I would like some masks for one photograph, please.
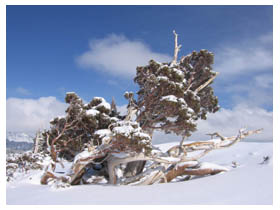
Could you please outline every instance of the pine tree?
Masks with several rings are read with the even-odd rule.
[[[124,95],[128,102],[126,116],[120,116],[113,97],[111,105],[102,97],[94,97],[89,104],[84,104],[82,100],[77,94],[72,92],[66,94],[65,100],[69,105],[64,116],[55,118],[50,122],[51,126],[50,130],[42,133],[45,144],[53,161],[57,163],[57,155],[73,162],[70,174],[63,178],[67,184],[80,184],[89,169],[94,170],[98,177],[93,178],[93,183],[98,183],[103,176],[111,184],[131,184],[141,185],[168,182],[179,176],[184,176],[185,181],[192,175],[202,176],[227,171],[222,167],[208,167],[202,164],[197,160],[212,150],[231,146],[247,136],[261,131],[261,129],[253,131],[240,130],[237,136],[225,137],[216,132],[210,135],[220,139],[183,144],[184,138],[191,135],[196,129],[198,119],[207,120],[207,113],[214,113],[219,110],[218,99],[215,95],[211,84],[218,74],[211,68],[214,61],[214,54],[206,50],[195,51],[177,61],[178,53],[181,47],[177,42],[178,36],[174,30],[175,40],[174,59],[169,63],[161,63],[151,60],[148,65],[137,67],[135,81],[139,86],[138,97],[134,100],[134,93],[126,91]],[[152,144],[153,131],[158,129],[168,133],[172,132],[183,137],[179,145],[175,146],[164,152],[154,148]],[[51,179],[56,179],[51,172],[47,171],[40,181],[45,184]],[[121,171],[120,175],[115,174],[117,169]]]

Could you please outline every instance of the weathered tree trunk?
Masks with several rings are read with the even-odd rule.
[[[117,179],[115,171],[115,167],[118,165],[131,162],[137,162],[149,159],[143,154],[141,153],[135,156],[130,156],[122,158],[119,158],[113,155],[112,156],[108,158],[108,164],[109,182],[111,184],[115,184],[117,183]]]
[[[33,153],[38,153],[39,149],[39,137],[37,132],[34,142],[33,151]]]
[[[146,163],[146,161],[135,161],[127,163],[126,167],[124,171],[124,176],[126,177],[130,177],[135,176],[141,173],[143,170]]]

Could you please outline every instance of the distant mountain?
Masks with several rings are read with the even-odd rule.
[[[24,151],[31,150],[33,146],[33,143],[22,142],[18,142],[10,141],[7,139],[6,140],[6,147],[7,151]]]
[[[18,142],[22,142],[33,143],[33,139],[35,136],[35,135],[33,136],[33,135],[22,132],[12,132],[10,131],[6,133],[6,139],[8,139],[10,141]]]
[[[33,140],[34,136],[21,132],[7,132],[6,135],[6,147],[7,151],[24,151],[31,150],[33,146]]]

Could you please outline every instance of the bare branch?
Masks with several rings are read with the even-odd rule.
[[[194,92],[197,93],[203,89],[204,88],[216,78],[219,73],[220,72],[216,72],[214,76],[212,77],[207,81],[196,89]]]
[[[130,121],[135,114],[136,114],[137,110],[135,107],[131,106],[130,105],[128,109],[127,113],[128,111],[127,115],[124,120],[126,121]]]
[[[176,64],[177,63],[178,53],[181,47],[181,45],[178,46],[178,35],[175,31],[174,29],[173,32],[173,33],[175,37],[175,41],[174,54],[173,61],[172,59],[171,65]]]
[[[232,141],[228,144],[220,145],[220,149],[221,148],[229,147],[235,144],[241,140],[242,139],[250,135],[255,134],[262,133],[260,132],[264,129],[260,129],[249,131],[245,131],[247,132],[240,130],[239,129],[239,134],[237,136],[233,137],[225,138],[225,140]]]
[[[220,134],[217,132],[213,133],[205,134],[211,136],[211,138],[212,140],[214,136],[219,137],[222,141],[225,140],[225,137]]]

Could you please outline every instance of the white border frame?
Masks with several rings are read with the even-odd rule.
[[[209,209],[222,209],[226,208],[235,209],[262,209],[266,208],[271,209],[275,209],[280,207],[279,192],[279,179],[280,175],[279,170],[279,153],[280,146],[278,136],[279,138],[280,120],[279,110],[280,104],[279,99],[280,69],[279,62],[280,54],[279,56],[280,42],[279,26],[280,14],[280,1],[274,0],[247,0],[239,1],[241,0],[231,1],[219,0],[209,1],[210,0],[183,1],[179,0],[167,1],[168,0],[160,1],[150,0],[136,1],[132,2],[125,0],[114,1],[110,0],[97,1],[79,0],[36,0],[2,0],[0,3],[0,44],[1,48],[0,55],[0,85],[1,89],[0,94],[0,114],[1,118],[0,123],[0,139],[3,141],[6,137],[6,103],[3,101],[6,101],[6,5],[273,5],[273,87],[273,114],[274,118],[273,123],[273,154],[273,205],[269,206],[256,205],[242,206],[205,205],[171,206],[157,206],[157,208],[170,210],[170,208],[183,209],[187,208],[196,209],[206,208]],[[0,147],[1,156],[0,160],[1,166],[1,191],[0,203],[2,208],[9,209],[17,208],[17,207],[29,209],[38,208],[48,209],[50,206],[39,205],[41,206],[18,206],[6,205],[6,186],[5,182],[6,178],[5,169],[5,158],[6,151],[4,146]],[[155,208],[155,206],[126,206],[122,205],[116,206],[108,206],[98,206],[98,208],[106,208],[128,209],[132,208],[136,209],[151,208]],[[62,205],[53,207],[57,208],[77,209],[78,205],[69,206]],[[95,207],[85,205],[80,208],[87,209],[91,209]]]

